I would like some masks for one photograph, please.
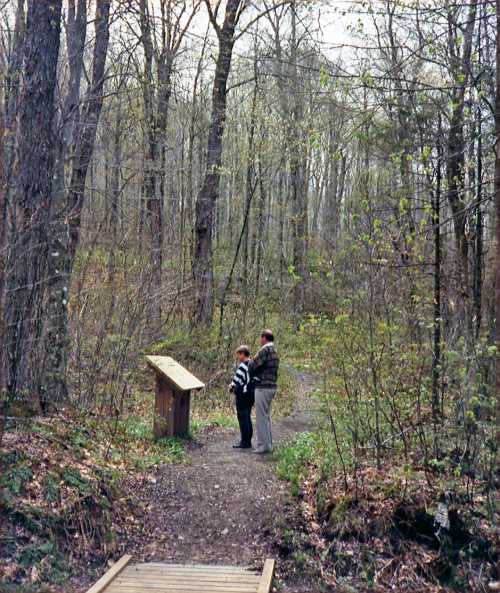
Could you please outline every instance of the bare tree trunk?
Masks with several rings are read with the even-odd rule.
[[[308,233],[307,195],[304,175],[305,170],[303,153],[304,149],[304,143],[300,129],[303,117],[302,99],[298,79],[298,44],[296,28],[297,19],[296,10],[296,2],[293,0],[291,5],[292,25],[292,45],[291,68],[293,102],[290,141],[290,174],[292,194],[292,218],[293,264],[296,280],[294,292],[294,308],[296,313],[300,313],[305,307],[305,294],[308,274],[306,260],[307,251]]]
[[[23,50],[26,22],[25,6],[26,0],[17,0],[17,5],[11,54],[5,78],[6,97],[5,98],[5,119],[4,123],[6,134],[3,138],[4,140],[4,155],[6,166],[5,172],[7,185],[13,168],[17,118],[20,86],[21,84],[24,48]]]
[[[12,208],[9,214],[9,244],[11,249],[7,267],[7,290],[5,306],[6,317],[7,381],[7,390],[14,397],[28,397],[43,409],[47,407],[46,395],[42,388],[43,353],[42,334],[43,307],[45,298],[48,251],[47,227],[51,209],[52,183],[54,167],[53,134],[52,124],[55,112],[55,92],[60,39],[61,0],[48,0],[41,2],[30,0],[28,7],[24,48],[24,80],[19,110],[17,141],[17,155],[15,173],[16,184],[12,192]]]
[[[482,115],[480,103],[476,106],[476,133],[477,137],[476,150],[477,167],[476,176],[475,241],[474,267],[473,282],[473,304],[475,328],[475,338],[478,339],[480,335],[482,319],[482,294],[483,272],[483,213],[482,198],[483,194],[482,187],[483,178],[482,141]],[[483,18],[485,13],[484,5],[481,10],[481,17],[479,21],[477,40],[478,52],[478,63],[479,69],[481,72],[482,61],[482,46],[481,39]],[[482,94],[482,72],[478,84],[478,94]]]
[[[75,142],[73,164],[69,185],[66,208],[68,238],[58,242],[57,248],[52,249],[49,260],[49,301],[48,306],[50,323],[46,339],[47,360],[44,379],[44,388],[55,405],[67,396],[66,376],[68,341],[67,308],[71,276],[80,237],[81,216],[84,202],[86,178],[93,152],[98,125],[103,102],[104,77],[109,38],[109,21],[111,0],[103,0],[97,5],[95,23],[95,41],[94,46],[91,84],[82,111],[82,115],[75,123],[76,127],[74,131]]]
[[[258,84],[256,78],[254,86],[252,98],[248,136],[245,193],[246,208],[248,208],[254,191],[255,165],[255,157],[254,153],[255,147],[254,139],[255,135],[257,97],[258,93]],[[249,250],[250,216],[244,229],[243,241],[242,274],[242,292],[244,300],[243,313],[246,321],[246,313],[248,304],[249,258]],[[256,77],[257,73],[256,58],[255,55],[254,66],[254,76]]]
[[[325,206],[324,207],[324,235],[328,246],[333,246],[336,238],[336,234],[338,227],[338,206],[337,201],[339,174],[339,160],[337,157],[337,151],[336,140],[333,128],[335,124],[333,120],[333,108],[331,105],[330,110],[330,118],[329,143],[327,155],[327,182]]]
[[[85,102],[80,120],[74,159],[75,163],[72,172],[68,195],[69,227],[69,252],[71,268],[74,262],[74,258],[79,243],[80,233],[81,215],[84,202],[85,186],[85,181],[92,157],[99,120],[103,102],[104,78],[109,39],[109,21],[111,0],[101,0],[98,5],[95,22],[96,35],[93,56],[92,79],[88,97]]]
[[[222,142],[226,118],[227,82],[230,71],[235,29],[241,10],[242,0],[227,0],[224,20],[221,28],[216,24],[219,47],[219,51],[216,64],[212,98],[212,112],[208,136],[206,169],[203,183],[196,200],[195,242],[194,249],[193,274],[196,295],[195,300],[194,322],[199,324],[210,325],[213,319],[214,303],[212,237],[214,226],[214,217],[220,182],[220,170],[222,159]]]
[[[258,163],[259,171],[259,181],[260,197],[258,206],[257,223],[257,243],[256,250],[257,248],[255,267],[256,267],[255,286],[255,293],[257,297],[259,293],[262,268],[263,250],[265,230],[265,218],[266,196],[264,180],[264,176],[261,158]]]
[[[185,262],[189,261],[192,268],[193,251],[194,213],[194,174],[196,127],[197,103],[197,95],[199,83],[202,72],[202,68],[207,42],[208,30],[204,40],[200,57],[197,64],[196,72],[193,84],[192,98],[192,111],[190,119],[189,130],[187,158],[188,163],[187,170],[187,195],[186,216],[190,229],[189,237],[185,249],[186,253]]]
[[[278,173],[277,201],[278,215],[278,226],[279,262],[279,268],[280,288],[282,288],[284,281],[286,264],[285,249],[285,230],[286,200],[284,199],[285,189],[284,175],[281,169]]]
[[[497,443],[500,439],[500,430],[499,426],[500,414],[500,0],[496,0],[496,86],[495,109],[495,164],[494,193],[495,213],[496,235],[495,260],[495,339],[497,348],[496,365],[496,382],[495,386],[497,401],[496,409],[497,423]]]
[[[279,108],[279,115],[283,124],[283,128],[287,126],[286,119],[289,114],[289,94],[284,84],[286,77],[283,71],[284,60],[280,32],[281,34],[281,22],[289,8],[285,5],[281,11],[274,11],[268,15],[268,19],[273,31],[274,45],[274,50],[275,54],[273,62],[274,75],[276,79],[278,88]],[[277,198],[278,219],[279,271],[280,286],[282,289],[285,279],[285,274],[287,267],[286,246],[285,222],[287,210],[289,187],[285,177],[284,171],[288,158],[287,150],[290,149],[286,141],[280,161],[278,175]]]
[[[75,0],[68,0],[68,9],[66,44],[68,53],[69,75],[68,89],[64,99],[61,114],[60,134],[56,143],[55,179],[53,185],[54,201],[55,207],[62,210],[65,206],[64,201],[65,193],[65,170],[70,163],[72,146],[74,141],[74,133],[80,112],[80,90],[84,61],[84,54],[86,38],[87,16],[87,0],[79,0],[75,6]],[[64,241],[63,235],[65,231],[62,219],[55,233],[56,240]],[[56,219],[58,213],[54,213],[52,220]]]
[[[160,165],[159,160],[159,138],[156,113],[155,112],[155,99],[153,77],[153,44],[150,21],[146,0],[141,0],[140,7],[141,38],[144,51],[144,76],[143,87],[144,109],[146,124],[146,140],[147,154],[144,186],[145,192],[145,203],[151,241],[150,261],[151,265],[152,293],[150,297],[150,322],[158,324],[161,316],[161,285],[163,218],[163,203],[160,197],[157,185],[157,169]]]
[[[441,356],[441,326],[442,322],[441,317],[441,200],[442,166],[441,129],[441,119],[439,119],[439,126],[437,156],[437,164],[436,187],[433,199],[434,254],[434,292],[433,345],[432,372],[432,409],[434,428],[434,444],[436,457],[438,454],[438,432],[437,425],[441,421],[440,380]]]
[[[115,254],[118,240],[118,231],[120,212],[121,179],[122,177],[122,128],[123,118],[121,101],[118,99],[116,107],[116,115],[112,143],[112,152],[111,167],[109,187],[109,211],[109,220],[108,218],[111,244],[109,250],[108,279],[109,284],[112,285],[116,266],[116,258]]]
[[[7,244],[6,240],[7,228],[6,222],[7,210],[7,187],[5,171],[5,156],[4,143],[0,142],[0,336],[4,336],[6,327],[4,303],[5,295],[5,264],[7,257]],[[1,347],[0,352],[0,416],[2,416],[5,391],[6,387],[5,374],[6,356],[6,349]],[[5,128],[5,123],[4,112],[0,107],[0,138],[4,138]],[[1,444],[2,426],[0,417],[0,442]]]
[[[466,325],[465,330],[466,334],[470,333],[470,314],[468,302],[470,297],[469,259],[469,242],[466,230],[468,212],[464,194],[464,155],[465,151],[464,124],[465,93],[470,75],[473,37],[477,4],[477,0],[471,0],[463,42],[463,53],[459,56],[456,40],[452,33],[453,29],[456,25],[450,15],[450,35],[449,46],[451,54],[451,70],[455,83],[452,100],[452,109],[448,139],[448,158],[447,163],[448,199],[452,213],[459,270],[459,283],[460,299],[463,305],[462,312],[465,316]]]
[[[340,168],[339,181],[338,185],[336,207],[337,211],[336,222],[336,235],[340,234],[342,227],[342,206],[344,198],[345,188],[346,175],[347,171],[347,158],[344,152],[341,150],[340,161]]]

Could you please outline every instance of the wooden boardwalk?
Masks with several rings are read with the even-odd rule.
[[[241,567],[208,565],[186,565],[159,563],[154,562],[131,564],[131,556],[126,555],[114,564],[111,568],[87,593],[270,593],[274,569],[274,560],[266,560],[262,575]]]

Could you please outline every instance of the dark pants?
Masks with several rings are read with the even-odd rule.
[[[242,394],[236,396],[236,407],[241,436],[241,446],[250,447],[253,434],[253,429],[251,417],[251,410],[254,403],[254,394]]]

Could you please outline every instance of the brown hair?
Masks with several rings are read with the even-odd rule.
[[[266,329],[262,331],[261,336],[262,337],[263,337],[269,342],[274,342],[274,337],[273,333],[270,329]]]
[[[244,344],[242,345],[241,345],[236,349],[236,353],[238,354],[241,353],[247,356],[250,356],[250,350],[248,346]]]

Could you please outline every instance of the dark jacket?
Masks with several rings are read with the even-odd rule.
[[[279,359],[274,343],[270,342],[262,346],[253,359],[249,360],[248,367],[251,375],[258,380],[257,387],[270,388],[276,388],[278,375]]]

